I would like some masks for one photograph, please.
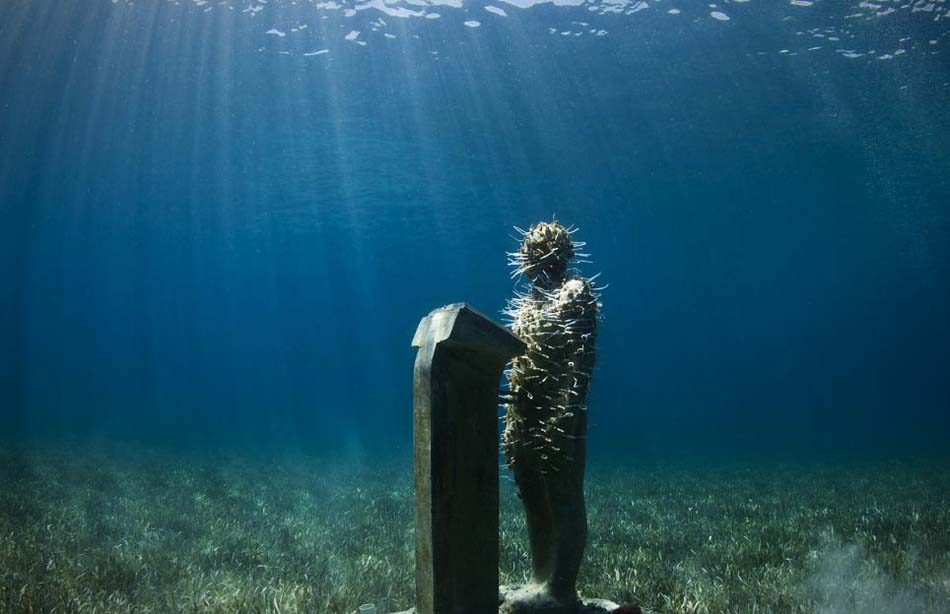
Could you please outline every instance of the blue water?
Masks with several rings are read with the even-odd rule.
[[[595,261],[583,269],[608,284],[590,405],[591,454],[611,458],[913,456],[945,453],[950,415],[950,6],[862,8],[857,2],[707,4],[682,0],[570,6],[466,3],[462,6],[394,3],[409,16],[305,2],[111,2],[104,0],[14,0],[0,4],[0,432],[5,440],[135,441],[161,446],[230,447],[408,455],[411,442],[411,338],[419,318],[438,305],[463,300],[497,317],[513,288],[504,254],[516,246],[514,227],[553,217],[578,227]]]

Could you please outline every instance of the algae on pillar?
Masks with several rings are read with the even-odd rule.
[[[586,544],[587,523],[583,484],[586,458],[587,394],[594,362],[599,303],[592,280],[571,272],[570,263],[583,243],[572,241],[572,230],[554,221],[538,223],[525,231],[518,251],[510,254],[515,275],[523,275],[531,284],[509,301],[507,312],[512,319],[512,332],[527,344],[527,352],[513,360],[508,378],[510,387],[502,445],[525,508],[532,564],[532,584],[503,592],[502,612],[521,613],[574,614],[581,607],[575,587]]]

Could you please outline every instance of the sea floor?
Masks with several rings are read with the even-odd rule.
[[[311,458],[248,459],[230,455],[200,457],[135,449],[52,447],[17,450],[0,446],[0,612],[187,612],[350,613],[362,603],[375,602],[383,612],[413,605],[412,473],[408,466],[344,468]],[[622,469],[592,465],[588,480],[590,540],[580,583],[583,593],[670,613],[812,612],[842,614],[872,612],[903,613],[950,612],[950,469],[930,464],[884,463],[871,465],[803,466],[657,466]],[[523,582],[528,565],[520,505],[510,482],[504,481],[501,517],[501,582]]]

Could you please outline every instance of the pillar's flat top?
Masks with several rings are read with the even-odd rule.
[[[526,349],[525,343],[510,331],[465,303],[453,303],[434,310],[421,320],[412,341],[412,347],[418,348],[425,344],[426,338],[430,337],[435,344],[445,343],[450,345],[503,357],[507,359],[523,354]]]

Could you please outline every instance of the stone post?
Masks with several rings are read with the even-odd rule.
[[[498,530],[499,480],[498,391],[504,365],[513,357],[526,351],[524,342],[466,304],[456,303],[435,310],[421,320],[411,344],[418,350],[414,368],[414,452],[416,564],[416,613],[421,614],[489,614],[498,610]]]

